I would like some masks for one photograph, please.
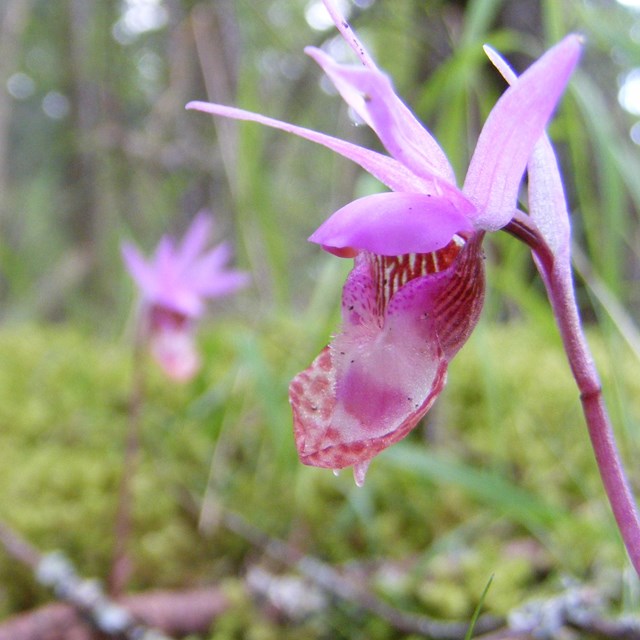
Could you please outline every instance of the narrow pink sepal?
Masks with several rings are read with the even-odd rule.
[[[211,236],[213,228],[213,218],[210,213],[201,210],[194,218],[175,252],[174,260],[179,263],[183,263],[187,268],[203,252]]]
[[[330,250],[352,248],[382,255],[393,256],[411,253],[429,253],[446,246],[456,233],[473,231],[470,214],[474,206],[456,189],[442,196],[392,192],[372,195],[355,200],[338,210],[319,227],[308,239]]]
[[[187,275],[189,286],[201,296],[213,298],[231,293],[248,285],[250,278],[248,273],[242,271],[226,268],[225,265],[232,256],[231,246],[227,243],[221,243],[200,257],[190,264]]]
[[[198,283],[198,293],[203,296],[214,298],[230,294],[238,290],[247,286],[250,282],[250,277],[248,273],[234,270],[228,270],[220,274],[206,282],[202,282]]]
[[[479,213],[475,221],[479,227],[491,231],[501,228],[511,219],[515,210],[519,185],[527,163],[536,142],[540,138],[578,60],[582,49],[580,37],[570,34],[539,58],[501,97],[489,115],[480,135],[465,181],[463,190],[475,204]]]
[[[328,135],[245,110],[216,104],[197,101],[187,103],[186,108],[196,110],[210,114],[239,120],[250,121],[291,133],[326,147],[356,163],[392,190],[431,193],[434,189],[433,182],[424,180],[398,161],[385,155]]]
[[[566,269],[570,269],[570,224],[563,184],[554,150],[548,137],[545,132],[536,143],[528,163],[529,183],[528,181],[529,211],[531,216],[542,236],[556,258],[556,267],[561,261]],[[491,61],[509,84],[515,84],[517,76],[510,66],[499,53],[485,44],[484,50]]]
[[[332,0],[323,0],[323,3],[336,27],[344,39],[361,61],[365,67],[374,69],[378,67],[366,49],[348,23],[336,5]]]
[[[190,274],[190,279],[197,281],[200,276],[210,279],[210,273],[222,270],[226,264],[231,259],[233,252],[231,246],[228,242],[221,242],[221,243],[197,258],[197,259],[191,266],[193,270],[197,271],[197,274]]]
[[[562,180],[554,150],[546,134],[537,143],[528,165],[529,182],[528,186],[529,204],[529,213],[555,257],[557,265],[560,261],[566,263],[566,268],[570,270],[570,224]]]
[[[133,279],[145,296],[149,296],[155,294],[156,288],[156,279],[153,268],[149,265],[144,257],[134,245],[128,242],[122,242],[121,251],[126,267]]]
[[[321,50],[314,47],[307,47],[304,51],[315,60],[330,78],[343,98],[354,110],[376,133],[385,147],[393,157],[425,180],[440,179],[455,184],[455,175],[444,152],[436,141],[395,93],[392,83],[388,76],[377,69],[338,64],[331,57]]]

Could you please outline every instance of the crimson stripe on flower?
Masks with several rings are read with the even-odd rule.
[[[481,248],[482,234],[474,234],[460,252],[454,266],[455,272],[449,276],[446,284],[435,297],[432,312],[437,324],[438,335],[446,357],[450,360],[468,338],[477,321],[483,304],[485,283],[484,275],[483,256]]]
[[[413,279],[440,272],[450,267],[460,252],[465,243],[464,237],[456,234],[446,246],[436,251],[428,253],[413,253],[396,256],[387,256],[370,253],[368,254],[372,267],[377,288],[376,296],[377,310],[382,321],[388,303],[396,292]]]

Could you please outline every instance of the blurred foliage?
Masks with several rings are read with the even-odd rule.
[[[496,574],[483,606],[501,614],[534,595],[554,592],[565,574],[616,585],[626,580],[624,555],[596,473],[576,395],[549,310],[526,248],[496,233],[486,244],[490,287],[483,322],[451,367],[449,386],[420,429],[375,461],[364,489],[357,489],[350,478],[299,466],[293,446],[286,389],[291,376],[308,364],[338,325],[339,290],[350,265],[303,241],[327,215],[352,198],[381,188],[348,162],[306,142],[253,125],[225,122],[183,109],[189,99],[206,99],[245,107],[373,147],[379,145],[367,128],[352,124],[345,104],[326,91],[318,70],[301,52],[306,44],[335,46],[334,31],[313,30],[306,18],[313,0],[165,0],[144,24],[133,0],[4,0],[0,12],[0,515],[42,549],[63,548],[85,575],[108,576],[113,543],[110,533],[121,470],[132,372],[126,337],[133,294],[119,256],[119,241],[129,237],[149,251],[163,232],[181,232],[200,207],[214,210],[219,236],[234,240],[238,265],[252,272],[253,288],[213,309],[218,321],[203,333],[206,369],[192,384],[176,388],[151,371],[143,419],[143,452],[135,482],[134,589],[220,582],[237,604],[218,625],[214,638],[327,637],[393,638],[387,625],[345,607],[286,631],[248,599],[239,578],[249,563],[262,561],[259,552],[215,524],[219,506],[236,510],[269,533],[339,566],[362,563],[375,590],[400,608],[469,620],[491,574]],[[619,77],[640,65],[640,15],[609,0],[378,0],[353,5],[352,22],[402,95],[443,144],[461,181],[482,122],[504,86],[480,48],[486,41],[502,51],[520,72],[548,46],[573,29],[585,34],[585,55],[550,129],[563,169],[576,242],[584,255],[578,291],[605,379],[605,391],[627,461],[639,459],[638,353],[628,347],[638,337],[640,156],[628,133],[635,119],[618,105]],[[29,575],[0,553],[0,616],[44,601]],[[632,588],[621,609],[638,610]],[[630,466],[632,484],[640,486],[638,470]]]
[[[321,220],[355,194],[380,189],[348,162],[306,142],[253,125],[241,125],[183,110],[189,99],[208,99],[256,110],[369,145],[379,144],[366,128],[352,126],[342,101],[323,93],[318,70],[302,51],[305,44],[335,44],[335,32],[314,30],[306,19],[317,0],[215,1],[68,0],[52,3],[41,0],[8,0],[0,14],[3,48],[0,78],[9,87],[0,97],[0,265],[3,277],[2,308],[6,318],[75,319],[112,334],[120,326],[131,297],[118,252],[119,240],[131,236],[149,248],[163,231],[181,231],[201,206],[215,210],[221,235],[236,235],[238,260],[252,271],[256,287],[249,304],[262,311],[303,307],[327,258],[303,240]],[[585,56],[551,129],[562,160],[577,240],[585,247],[594,272],[621,301],[637,311],[638,219],[640,159],[628,133],[634,118],[622,110],[616,100],[620,76],[639,65],[636,14],[609,0],[545,2],[478,0],[466,3],[441,0],[378,0],[365,9],[353,8],[352,21],[402,95],[440,140],[462,180],[480,125],[504,85],[481,51],[485,41],[500,49],[520,71],[547,46],[572,29],[585,34]],[[498,264],[528,281],[533,276],[529,260],[514,263],[495,254]]]

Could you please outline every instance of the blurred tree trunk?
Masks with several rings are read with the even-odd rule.
[[[6,0],[3,12],[0,16],[0,174],[0,226],[5,221],[10,207],[8,190],[9,184],[9,140],[11,127],[12,99],[8,91],[4,90],[11,75],[17,68],[17,61],[20,51],[21,35],[26,24],[31,6],[31,0]]]
[[[105,96],[109,90],[105,83],[105,70],[109,69],[112,42],[110,38],[115,3],[92,0],[68,0],[59,6],[60,29],[55,38],[62,54],[61,91],[69,100],[66,135],[60,154],[60,188],[62,195],[59,211],[51,211],[64,227],[68,248],[51,270],[56,278],[45,278],[41,285],[48,283],[49,294],[43,297],[49,304],[40,310],[50,318],[59,317],[66,312],[70,294],[76,293],[91,306],[102,299],[104,294],[104,281],[101,268],[105,250],[105,236],[109,221],[102,221],[102,202],[107,199],[112,186],[102,179],[101,167],[104,163],[98,142],[100,130],[105,121]]]
[[[69,32],[66,41],[67,54],[65,58],[68,62],[67,89],[70,101],[73,134],[71,138],[64,173],[65,189],[68,196],[67,205],[67,223],[73,244],[85,247],[91,255],[94,249],[95,189],[95,145],[90,142],[96,127],[99,110],[98,84],[92,80],[88,67],[91,62],[90,38],[94,28],[95,0],[67,0],[68,18],[66,22]]]

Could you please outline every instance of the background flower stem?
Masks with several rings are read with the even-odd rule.
[[[140,419],[145,393],[145,379],[147,343],[139,322],[133,347],[132,385],[128,408],[128,420],[123,463],[114,528],[114,549],[111,570],[108,581],[109,593],[115,597],[120,596],[125,589],[133,569],[132,560],[128,548],[132,530],[133,494],[132,487],[139,456],[140,444]]]

